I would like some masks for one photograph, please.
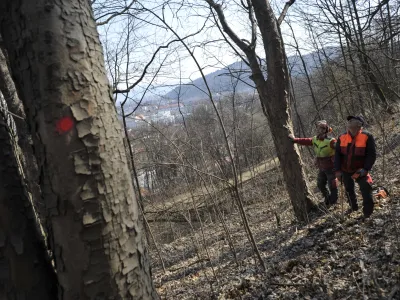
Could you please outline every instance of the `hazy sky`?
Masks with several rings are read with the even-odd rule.
[[[128,85],[137,80],[157,48],[168,43],[177,38],[176,33],[181,38],[195,33],[201,29],[200,33],[186,39],[185,41],[196,58],[204,73],[207,74],[239,60],[227,43],[220,41],[222,37],[212,18],[207,4],[201,0],[184,1],[185,6],[170,1],[168,6],[162,6],[160,0],[144,1],[134,6],[135,17],[118,17],[112,23],[98,27],[105,54],[111,80],[119,76],[119,87],[124,89],[127,85],[125,74],[129,73]],[[161,50],[152,64],[148,69],[149,73],[135,91],[139,96],[149,83],[156,86],[165,85],[175,85],[181,82],[186,83],[201,76],[198,67],[181,42],[173,42],[168,48]],[[233,0],[226,0],[224,5],[226,17],[230,25],[241,38],[250,40],[250,27],[246,12]],[[304,42],[307,38],[303,29],[299,24],[293,24],[293,29],[305,54],[311,47]],[[288,55],[293,53],[291,33],[286,23],[281,26]],[[286,1],[278,0],[274,3],[275,11],[280,13]],[[260,38],[257,51],[260,57],[265,57]],[[169,28],[158,18],[164,19]],[[156,78],[152,78],[157,74]]]

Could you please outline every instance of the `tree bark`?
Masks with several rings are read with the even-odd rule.
[[[16,145],[13,140],[5,119],[4,114],[0,114],[0,195],[0,299],[11,299],[50,300],[57,299],[57,281],[44,245],[44,237],[39,234],[38,227],[33,209],[24,187],[20,171],[21,167],[16,156]]]
[[[54,254],[59,285],[59,299],[158,299],[152,283],[148,255],[144,247],[142,229],[139,223],[138,205],[134,196],[124,148],[121,127],[118,121],[106,74],[101,46],[89,3],[85,0],[9,0],[0,2],[1,30],[18,93],[25,106],[40,172],[40,184],[46,207],[50,246]]]
[[[288,99],[290,90],[290,84],[283,42],[278,24],[269,2],[265,0],[252,0],[257,21],[261,34],[266,55],[267,67],[267,80],[262,82],[256,82],[258,92],[261,100],[265,108],[269,122],[270,128],[274,141],[283,174],[294,211],[298,220],[303,221],[308,221],[308,213],[313,206],[312,197],[303,168],[301,158],[298,150],[287,137],[291,133],[292,123],[289,111],[289,103]]]
[[[22,152],[21,155],[21,161],[25,174],[25,178],[28,186],[28,190],[32,195],[34,206],[42,219],[45,215],[44,206],[41,200],[41,194],[39,184],[38,186],[39,174],[36,159],[34,156],[31,137],[26,120],[23,104],[19,98],[7,64],[6,56],[0,46],[0,91],[3,95],[6,102],[8,111],[11,113],[17,130],[18,144]]]

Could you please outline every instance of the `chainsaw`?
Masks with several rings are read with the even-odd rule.
[[[384,199],[391,195],[389,193],[388,190],[384,187],[380,186],[373,188],[373,196],[377,199]]]
[[[372,191],[374,198],[378,200],[380,199],[384,199],[388,197],[390,195],[388,191],[385,187],[381,186],[376,186],[378,187],[373,187],[373,191]],[[352,179],[356,180],[357,179],[361,176],[361,172],[359,171],[362,169],[359,169],[352,175]],[[371,185],[372,183],[372,177],[371,179]],[[367,178],[367,180],[369,179],[371,178]],[[368,172],[367,175],[368,177]]]

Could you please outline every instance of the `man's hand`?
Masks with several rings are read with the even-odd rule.
[[[356,172],[359,173],[360,176],[358,177],[363,177],[367,175],[368,173],[368,171],[364,169],[361,169]]]
[[[295,138],[293,134],[289,134],[288,137],[294,144],[294,140]]]

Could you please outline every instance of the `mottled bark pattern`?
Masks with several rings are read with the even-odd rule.
[[[14,300],[18,299],[35,300],[52,300],[57,298],[57,282],[56,277],[46,253],[44,242],[37,229],[36,219],[31,205],[23,186],[21,174],[19,173],[20,167],[15,155],[15,144],[12,139],[3,116],[0,113],[0,228],[0,299]]]
[[[134,195],[122,139],[122,133],[108,85],[102,51],[88,0],[0,0],[1,31],[10,59],[12,72],[31,127],[36,156],[41,173],[40,183],[46,206],[50,244],[55,256],[57,273],[60,286],[60,299],[157,299],[152,283],[148,257],[143,245],[142,229],[138,221],[138,207]],[[68,121],[70,117],[75,125],[69,130]],[[67,117],[67,123],[59,122]]]
[[[287,137],[291,132],[292,125],[289,113],[288,97],[289,95],[289,80],[284,48],[278,24],[269,1],[265,0],[252,0],[257,21],[260,29],[266,55],[268,77],[265,83],[257,84],[257,89],[264,107],[267,113],[270,127],[288,191],[294,210],[296,217],[300,220],[305,222],[308,218],[307,213],[313,206],[312,199],[298,150],[293,145]]]

